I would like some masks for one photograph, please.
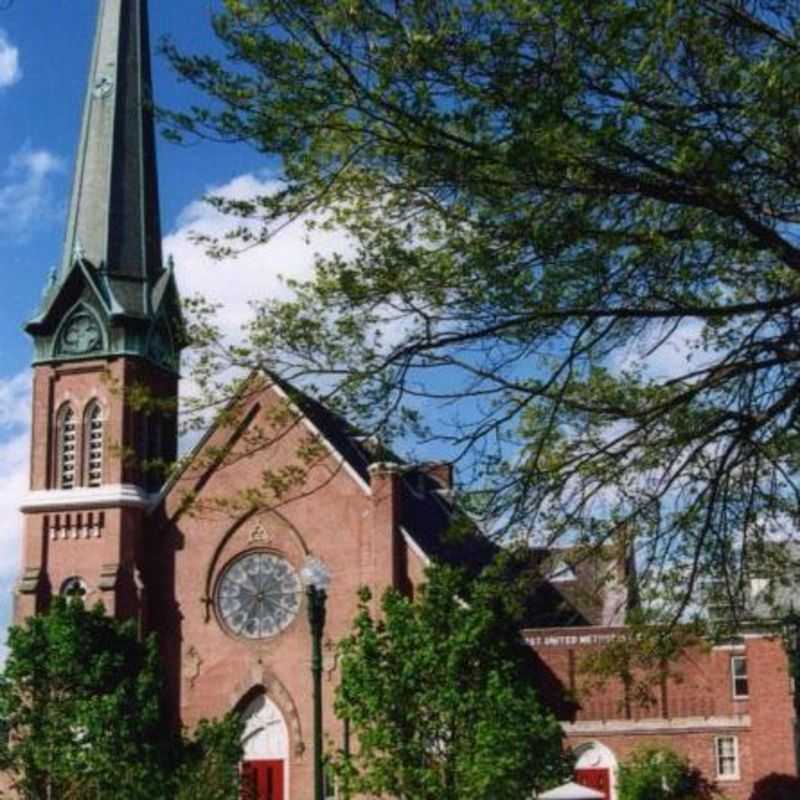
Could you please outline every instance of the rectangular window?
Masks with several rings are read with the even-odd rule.
[[[715,746],[716,778],[726,780],[738,780],[739,774],[738,739],[734,736],[723,736],[715,738]]]
[[[745,656],[731,656],[731,667],[732,689],[734,699],[745,699],[749,697],[749,691],[747,667],[747,660]]]

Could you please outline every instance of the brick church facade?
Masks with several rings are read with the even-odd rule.
[[[22,571],[14,594],[16,622],[43,611],[54,594],[80,592],[89,604],[101,600],[110,614],[138,620],[142,630],[158,632],[174,721],[188,725],[238,709],[246,716],[245,759],[264,779],[260,800],[300,800],[313,794],[311,633],[299,573],[310,556],[325,562],[331,574],[323,664],[326,739],[341,744],[344,733],[330,710],[338,670],[334,643],[350,630],[360,586],[370,586],[375,597],[391,586],[412,594],[432,559],[460,562],[487,555],[446,541],[445,533],[454,514],[451,470],[444,464],[402,465],[379,458],[339,417],[273,376],[253,376],[223,419],[212,428],[180,470],[165,483],[149,465],[175,461],[177,450],[177,398],[182,322],[172,267],[162,258],[153,121],[149,109],[150,65],[146,0],[101,0],[62,264],[48,279],[40,310],[26,327],[34,342],[31,490],[25,500]],[[549,591],[577,613],[550,619],[525,634],[540,659],[543,694],[563,718],[569,743],[577,747],[579,776],[616,800],[615,766],[638,741],[666,742],[689,755],[711,777],[725,778],[733,800],[772,800],[752,790],[767,775],[796,776],[794,708],[785,650],[772,634],[753,636],[726,649],[698,653],[684,685],[670,687],[656,716],[622,715],[613,696],[568,708],[564,703],[580,651],[619,629],[627,594],[623,579],[605,588],[596,613],[579,613],[564,581],[554,579]],[[252,488],[271,486],[297,459],[304,452],[303,481],[289,481],[270,503]],[[726,694],[733,654],[746,658],[748,697]]]

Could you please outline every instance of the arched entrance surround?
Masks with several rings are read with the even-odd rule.
[[[289,737],[286,722],[278,706],[264,693],[258,693],[246,704],[241,714],[244,722],[242,776],[243,789],[242,796],[247,800],[287,800],[289,793]]]
[[[606,794],[606,800],[617,800],[616,774],[617,770],[617,760],[613,753],[608,747],[597,741],[592,741],[579,746],[575,750],[576,755],[575,774],[577,783],[602,791]]]

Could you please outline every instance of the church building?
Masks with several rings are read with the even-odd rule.
[[[90,606],[100,600],[111,615],[138,621],[141,631],[159,634],[170,709],[175,723],[189,726],[239,709],[246,721],[243,770],[256,783],[258,800],[308,800],[314,781],[314,716],[311,631],[306,577],[310,571],[327,574],[327,617],[322,638],[323,723],[326,742],[342,747],[346,733],[331,711],[338,667],[335,643],[350,632],[362,585],[378,598],[390,586],[413,596],[431,559],[476,563],[491,554],[488,542],[454,543],[445,535],[454,515],[452,469],[444,463],[400,464],[357,435],[340,417],[273,375],[254,375],[179,468],[167,480],[155,466],[177,460],[177,398],[184,325],[172,266],[162,255],[146,0],[100,0],[62,262],[48,279],[39,310],[26,326],[34,344],[30,493],[25,497],[22,571],[15,589],[15,622],[42,612],[56,594],[80,594]],[[576,665],[583,649],[623,633],[629,578],[625,564],[609,564],[592,575],[566,557],[542,594],[541,619],[524,633],[540,661],[542,693],[557,711],[579,756],[577,777],[607,800],[617,800],[617,760],[643,741],[674,745],[724,783],[735,800],[756,800],[754,788],[768,773],[796,777],[794,688],[782,645],[771,635],[750,636],[710,656],[699,652],[686,670],[691,680],[659,687],[655,710],[639,712],[611,693],[578,707],[574,701]],[[576,586],[593,598],[587,606]]]
[[[246,717],[245,759],[263,800],[291,800],[312,797],[313,769],[312,640],[301,573],[305,563],[323,564],[330,577],[322,659],[325,738],[340,743],[343,734],[331,711],[337,664],[333,643],[348,633],[357,607],[357,589],[369,585],[377,598],[391,585],[411,592],[431,556],[442,552],[441,536],[450,518],[450,470],[437,463],[410,469],[377,460],[341,419],[291,388],[267,376],[251,380],[227,415],[210,430],[180,471],[166,482],[149,466],[177,459],[177,405],[183,322],[172,267],[162,258],[146,0],[99,0],[99,12],[61,265],[48,279],[39,311],[26,327],[34,342],[30,493],[25,497],[22,572],[15,591],[16,622],[44,610],[53,595],[79,593],[89,605],[101,600],[110,614],[138,620],[142,630],[158,632],[174,721],[188,726],[239,709]],[[304,452],[302,485],[290,485],[275,502],[253,502],[252,489],[297,464],[298,452]],[[249,503],[232,502],[249,492]]]

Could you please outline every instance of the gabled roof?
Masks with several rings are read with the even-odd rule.
[[[109,292],[100,275],[85,262],[79,261],[71,271],[61,280],[54,276],[54,280],[46,289],[39,312],[26,326],[26,330],[33,335],[46,334],[54,331],[63,318],[64,313],[80,300],[86,287],[90,290],[90,294],[95,298],[99,307],[109,316],[113,311],[114,304]]]
[[[325,406],[317,400],[274,373],[268,372],[268,378],[295,406],[319,432],[335,451],[361,478],[365,483],[369,483],[369,465],[375,460],[363,443],[358,430],[338,414]]]
[[[417,465],[401,463],[395,453],[390,456],[401,465],[400,492],[400,527],[427,558],[479,569],[489,563],[498,550],[497,546],[479,532],[477,526],[452,501],[446,488]],[[266,373],[269,383],[264,389],[274,391],[283,399],[287,399],[341,461],[350,475],[368,492],[370,482],[369,465],[380,459],[365,444],[359,431],[342,417],[306,393],[274,374]],[[172,489],[179,481],[217,430],[215,423],[206,432],[184,464],[182,471],[172,477],[163,488],[152,510],[159,508]],[[255,372],[232,400],[228,410],[241,402],[248,391],[247,386],[260,379]]]
[[[463,566],[472,571],[477,571],[489,564],[499,551],[499,546],[481,532],[476,524],[458,505],[451,497],[451,493],[423,468],[416,465],[409,465],[401,479],[400,525],[428,557],[443,562]]]
[[[589,626],[623,624],[628,602],[626,564],[621,564],[612,547],[587,550],[575,548],[532,548],[525,560],[514,565],[531,589],[526,605],[525,627]],[[404,462],[393,452],[388,457],[400,466],[399,529],[425,558],[464,567],[476,573],[491,562],[500,550],[500,546],[484,534],[473,520],[459,508],[449,487],[444,486],[423,466]],[[363,435],[343,417],[306,393],[274,374],[266,373],[265,391],[274,391],[289,402],[341,461],[350,475],[369,491],[371,463],[388,460],[386,449],[376,454],[365,443]],[[254,382],[262,378],[255,372],[231,401],[231,408],[241,402]],[[195,448],[195,455],[200,452],[217,429],[214,424]],[[179,473],[162,489],[161,502],[180,478]],[[192,456],[186,460],[187,468],[196,458]]]

